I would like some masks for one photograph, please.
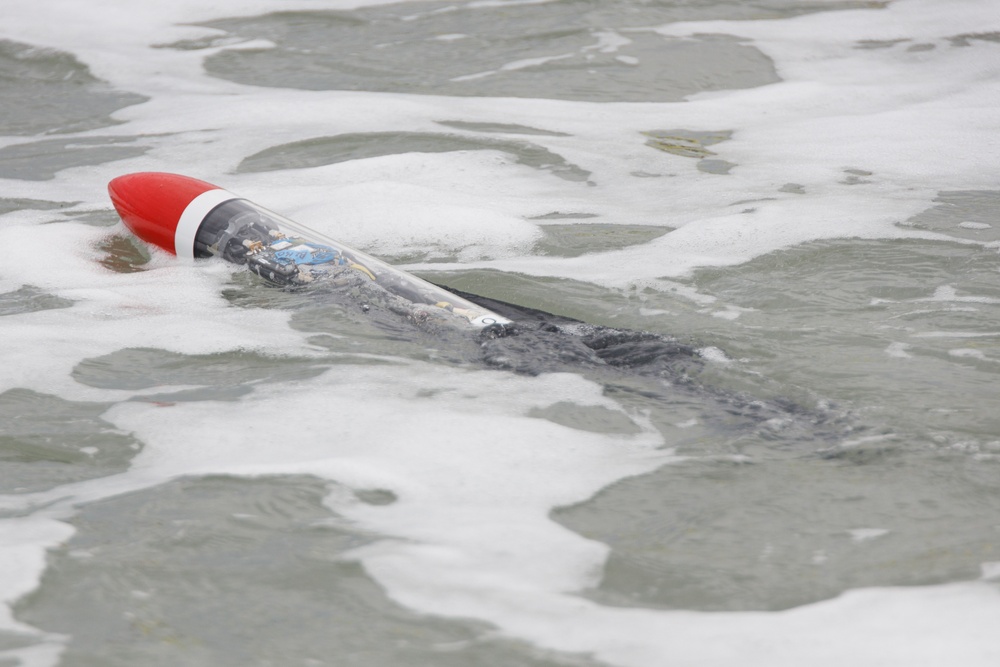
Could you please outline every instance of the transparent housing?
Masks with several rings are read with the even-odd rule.
[[[291,287],[303,287],[316,284],[375,286],[413,306],[413,313],[451,317],[478,328],[509,326],[509,320],[435,285],[395,268],[380,260],[339,243],[317,232],[244,199],[233,199],[220,204],[205,217],[194,239],[194,257],[219,257],[233,263],[245,265],[262,278],[275,285]]]

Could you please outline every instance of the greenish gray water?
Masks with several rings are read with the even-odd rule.
[[[132,145],[136,141],[132,138],[108,137],[67,139],[48,139],[12,145],[0,149],[0,178],[10,178],[26,180],[52,180],[60,170],[86,165],[99,164],[141,155],[147,150],[144,146]]]
[[[45,310],[72,307],[72,300],[49,294],[33,286],[25,285],[17,290],[0,294],[0,316],[18,314]]]
[[[6,40],[0,40],[0,80],[4,93],[0,101],[0,135],[31,136],[41,133],[68,133],[99,128],[114,124],[108,115],[117,109],[144,101],[144,97],[129,92],[112,90],[107,84],[92,75],[89,68],[72,55],[64,52]],[[2,160],[4,169],[11,168]]]
[[[0,394],[0,422],[3,426],[0,436],[0,493],[22,493],[43,490],[62,484],[111,475],[126,470],[131,460],[141,449],[141,443],[131,434],[121,432],[100,417],[112,404],[71,401],[27,390],[15,389]]]
[[[663,468],[654,473],[618,483],[585,504],[557,511],[553,516],[566,527],[613,547],[600,586],[588,595],[605,604],[713,611],[783,610],[836,596],[850,588],[925,585],[980,578],[982,563],[994,561],[1000,554],[996,517],[1000,509],[999,461],[985,464],[963,452],[935,451],[904,442],[881,447],[873,443],[842,454],[779,457],[760,455],[751,462],[701,460]]]
[[[443,134],[407,132],[385,132],[342,135],[312,139],[287,145],[275,146],[245,158],[237,168],[237,172],[250,173],[321,166],[350,160],[409,153],[435,153],[474,150],[492,150],[510,155],[517,163],[548,171],[561,178],[571,181],[586,181],[590,173],[549,150],[530,142],[505,140],[472,138]]]
[[[325,665],[366,666],[377,664],[513,667],[551,664],[540,651],[491,636],[488,628],[476,623],[438,620],[411,613],[392,603],[356,562],[341,559],[342,554],[376,539],[358,531],[322,505],[331,490],[327,483],[310,477],[267,477],[254,480],[223,477],[182,479],[145,491],[90,504],[72,520],[78,535],[50,554],[50,564],[40,589],[20,602],[16,611],[23,621],[73,635],[62,664],[83,666],[154,665],[226,666],[233,665]],[[365,502],[385,503],[385,493],[361,494]]]
[[[221,52],[208,57],[205,65],[214,76],[253,84],[321,90],[336,89],[455,95],[532,97],[613,102],[656,102],[681,100],[684,95],[703,90],[749,87],[777,81],[771,61],[755,49],[727,35],[705,35],[693,40],[668,40],[642,29],[676,20],[719,17],[735,13],[747,18],[797,14],[804,9],[778,2],[775,7],[745,7],[740,3],[678,6],[670,3],[648,5],[640,12],[629,2],[588,2],[484,7],[439,11],[449,6],[437,3],[388,5],[348,12],[299,12],[210,22],[208,26],[225,31],[227,35],[203,41],[172,44],[172,48],[204,49],[231,39],[266,39],[277,47]],[[623,45],[611,33],[617,30],[627,31]]]

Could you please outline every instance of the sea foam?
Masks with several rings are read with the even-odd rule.
[[[59,170],[51,180],[0,179],[0,196],[73,203],[59,210],[23,210],[3,216],[0,246],[33,249],[4,257],[0,287],[6,293],[28,284],[72,302],[69,308],[8,315],[2,325],[8,356],[0,391],[20,386],[74,400],[125,401],[137,392],[83,386],[70,375],[79,362],[131,346],[194,354],[253,348],[277,356],[320,354],[283,311],[230,308],[221,295],[231,273],[219,265],[191,269],[156,251],[143,272],[117,274],[99,266],[98,242],[123,228],[78,223],[87,214],[114,223],[104,188],[113,176],[137,170],[183,171],[207,179],[354,245],[394,257],[458,258],[455,264],[413,262],[410,269],[486,268],[621,287],[671,288],[669,281],[703,267],[731,265],[812,240],[836,238],[952,238],[899,224],[929,207],[940,190],[996,187],[1000,93],[996,44],[974,35],[1000,30],[1000,16],[990,0],[905,0],[877,9],[822,13],[774,21],[677,23],[655,28],[660,36],[681,39],[712,32],[745,38],[773,60],[782,81],[754,89],[703,93],[677,104],[579,102],[541,99],[449,98],[402,94],[257,88],[209,77],[201,66],[206,55],[240,43],[190,51],[158,47],[216,33],[196,22],[280,10],[346,9],[363,4],[321,0],[152,3],[47,1],[6,0],[2,36],[71,53],[111,86],[150,98],[114,113],[115,125],[79,135],[128,138],[144,148],[142,156]],[[332,370],[295,386],[262,389],[224,407],[214,401],[164,405],[140,401],[119,402],[104,418],[138,436],[146,447],[124,474],[2,500],[7,510],[48,509],[0,522],[1,599],[8,605],[38,584],[46,549],[68,539],[71,506],[189,475],[309,473],[359,489],[388,489],[399,501],[375,507],[330,495],[330,506],[383,539],[352,554],[395,600],[419,612],[487,621],[505,635],[556,651],[590,654],[609,664],[647,666],[668,660],[703,665],[996,664],[1000,656],[995,634],[1000,596],[989,582],[851,591],[835,599],[777,613],[707,613],[603,606],[578,594],[599,581],[607,548],[551,521],[552,508],[585,500],[610,483],[676,461],[665,438],[585,379],[564,374],[533,378],[416,363],[352,369],[349,377]],[[558,178],[496,151],[394,155],[300,169],[240,174],[242,160],[272,146],[350,132],[441,131],[440,120],[536,127],[568,136],[532,135],[532,140],[582,168],[599,187]],[[609,224],[670,226],[674,231],[641,245],[574,258],[531,255],[546,214],[568,211],[596,215]],[[645,132],[672,128],[733,133],[711,150],[733,168],[707,178],[691,159],[647,146]],[[591,434],[531,416],[558,400],[622,412],[638,426],[638,435]],[[44,645],[17,654],[28,664],[54,664],[61,640],[50,636]],[[0,628],[29,632],[4,608]],[[927,300],[964,300],[940,290]],[[885,352],[905,359],[905,344]],[[4,146],[33,140],[7,137]]]

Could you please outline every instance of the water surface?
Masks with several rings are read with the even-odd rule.
[[[181,1],[120,14],[119,8],[58,3],[60,22],[28,0],[11,0],[0,36],[0,241],[0,318],[6,353],[0,379],[0,572],[0,665],[386,665],[995,665],[1000,656],[995,627],[1000,614],[1000,425],[995,408],[1000,360],[997,182],[1000,26],[990,2],[711,2],[222,2]],[[105,197],[107,180],[140,169],[202,177],[446,286],[509,304],[531,332],[502,342],[419,326],[343,294],[282,292],[220,262],[185,265],[130,238]],[[615,366],[545,325],[570,319],[669,341],[676,353]]]

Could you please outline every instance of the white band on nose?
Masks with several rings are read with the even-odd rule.
[[[174,244],[177,257],[186,260],[193,261],[194,240],[201,225],[207,215],[220,204],[230,200],[238,199],[240,198],[225,189],[213,189],[204,192],[193,199],[184,210],[176,226]]]

